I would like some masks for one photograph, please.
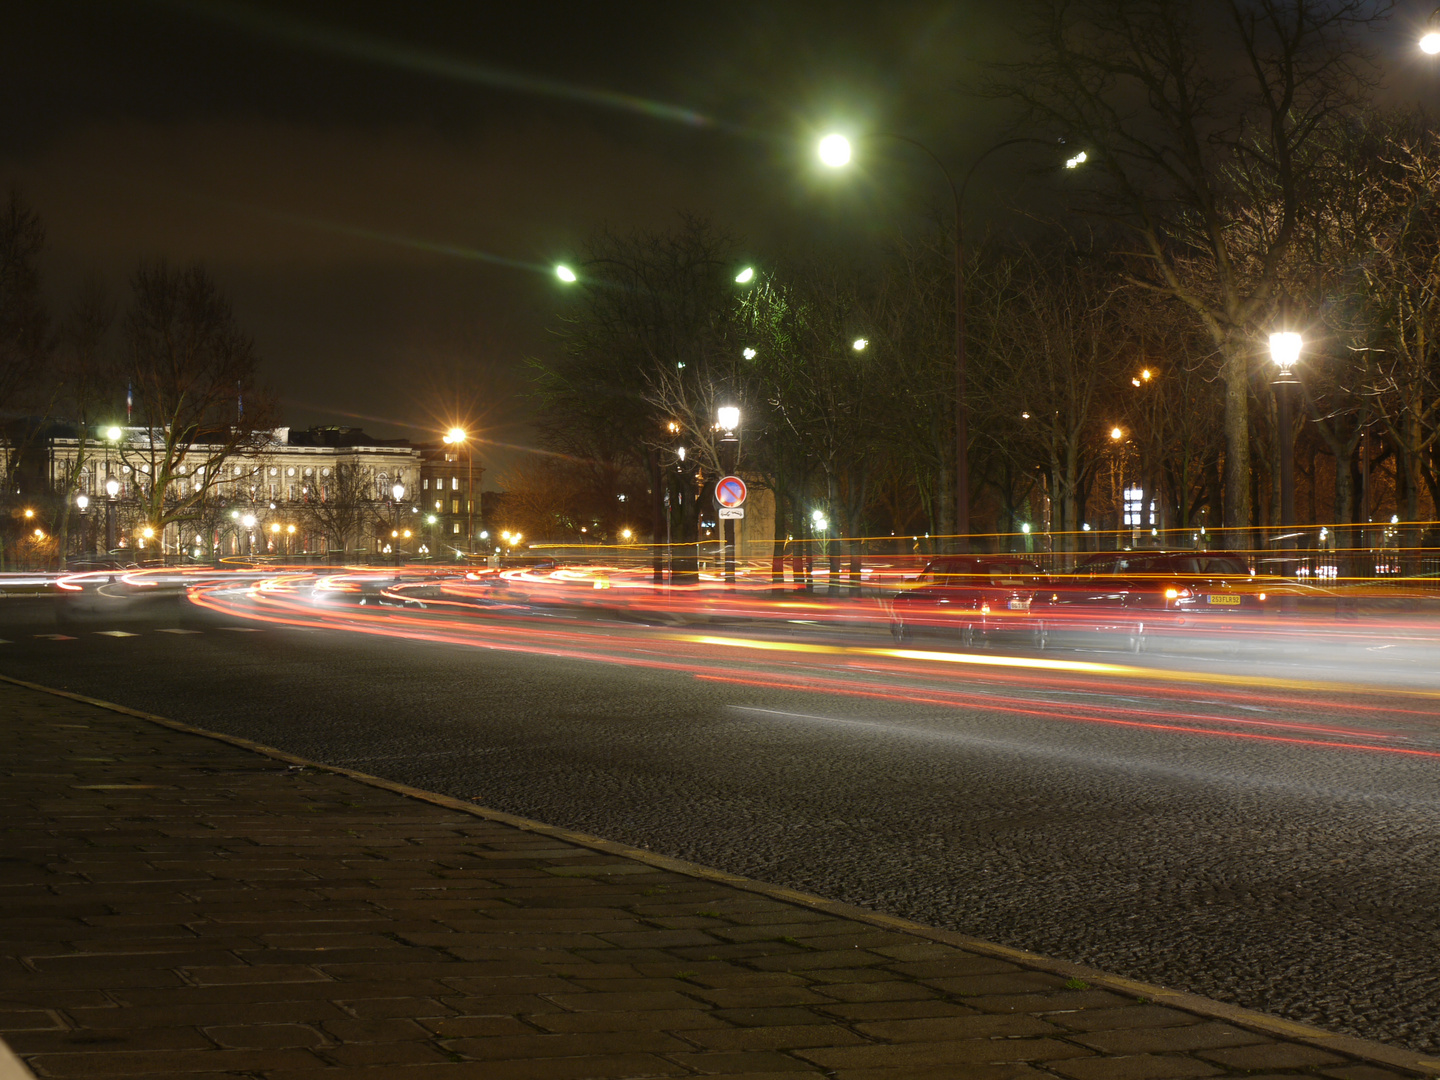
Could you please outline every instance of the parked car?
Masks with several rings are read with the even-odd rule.
[[[1011,627],[1028,628],[1028,614],[1036,591],[1046,588],[1047,580],[1039,565],[1022,558],[1008,556],[960,555],[935,558],[926,565],[916,586],[896,594],[890,601],[890,626],[895,641],[906,644],[918,635],[939,635],[955,639],[970,648]]]
[[[1254,627],[1267,609],[1266,580],[1257,578],[1242,558],[1222,553],[1192,552],[1118,552],[1098,555],[1085,560],[1068,575],[1052,575],[1050,587],[1034,600],[1029,611],[1032,643],[1041,649],[1057,644],[1117,645],[1133,652],[1143,652],[1155,634],[1179,634],[1194,630],[1241,630]]]

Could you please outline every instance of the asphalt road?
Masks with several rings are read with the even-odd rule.
[[[751,634],[742,649],[711,633],[489,611],[483,639],[425,632],[426,613],[381,613],[421,639],[259,623],[200,610],[175,597],[149,595],[97,607],[0,600],[0,673],[99,697],[549,822],[998,941],[1422,1051],[1440,1052],[1440,756],[1440,698],[1305,689],[1316,673],[1292,672],[1291,686],[1227,685],[1224,679],[1175,682],[1116,674],[889,661],[880,635]],[[773,652],[775,640],[810,643],[809,651]]]

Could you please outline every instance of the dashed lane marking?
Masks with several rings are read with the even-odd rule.
[[[255,627],[238,627],[227,626],[223,627],[219,627],[218,630],[233,632],[260,632],[261,628]]]
[[[117,638],[131,637],[137,635],[133,633],[119,630],[111,630],[95,632],[100,636],[109,636]]]
[[[37,634],[33,637],[57,641],[72,641],[77,639],[72,636],[60,634]]]
[[[202,632],[200,631],[178,628],[166,628],[157,630],[157,632],[180,635],[198,634]]]

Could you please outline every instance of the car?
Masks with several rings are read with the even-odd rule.
[[[1180,635],[1196,629],[1252,629],[1267,610],[1266,580],[1258,579],[1243,559],[1226,553],[1148,551],[1105,553],[1088,558],[1067,575],[1052,575],[1050,588],[1036,597],[1029,610],[1032,644],[1041,649],[1060,644],[1118,646],[1132,652],[1143,652],[1156,635]]]
[[[898,593],[889,600],[890,629],[895,640],[904,645],[919,635],[938,635],[955,639],[966,648],[986,642],[994,634],[1026,626],[1033,596],[1048,585],[1045,575],[1037,563],[1017,557],[1001,555],[955,555],[935,558],[925,566],[916,586]]]

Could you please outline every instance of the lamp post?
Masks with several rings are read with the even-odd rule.
[[[86,550],[87,532],[87,511],[89,503],[89,497],[83,493],[76,494],[75,502],[80,514],[80,522],[81,540],[79,545],[83,554]],[[67,553],[61,552],[62,567]]]
[[[966,404],[967,376],[964,294],[963,204],[966,191],[980,164],[999,150],[1023,143],[1036,143],[1052,147],[1046,140],[1027,137],[1005,139],[993,145],[974,160],[958,186],[945,164],[928,146],[910,137],[891,132],[875,132],[873,136],[896,139],[918,149],[932,161],[943,175],[952,197],[955,224],[953,250],[955,330],[955,511],[956,549],[962,553],[969,552],[970,516],[968,477],[968,412]],[[850,142],[843,134],[829,134],[819,142],[819,156],[822,163],[832,168],[840,168],[849,164],[852,154]],[[1085,163],[1088,155],[1082,151],[1065,161],[1066,169],[1074,169]]]
[[[1292,369],[1299,357],[1303,344],[1302,336],[1293,332],[1280,332],[1270,335],[1270,346],[1272,358],[1278,370],[1272,385],[1277,407],[1278,447],[1280,482],[1280,525],[1285,534],[1282,538],[1282,546],[1288,550],[1294,547],[1294,537],[1290,534],[1295,523],[1294,503],[1293,412],[1294,394],[1299,383]]]
[[[108,478],[105,484],[105,490],[107,495],[106,514],[106,550],[107,554],[115,549],[116,543],[116,528],[117,496],[120,489],[120,483],[113,478]]]
[[[466,547],[467,555],[473,554],[474,534],[474,513],[475,503],[473,483],[473,451],[468,439],[468,434],[463,428],[455,427],[448,431],[443,440],[447,445],[464,446],[467,457],[467,524]]]
[[[405,493],[404,484],[397,482],[392,486],[391,493],[393,497],[393,514],[395,525],[392,534],[392,549],[394,564],[399,567],[401,561],[400,554],[400,505]]]
[[[736,434],[740,420],[740,410],[733,406],[722,406],[717,411],[717,418],[722,434],[719,446],[721,478],[734,474],[738,455],[738,438]],[[728,586],[734,586],[736,579],[736,548],[735,544],[736,530],[734,517],[725,517],[721,523],[724,549],[724,580]]]

